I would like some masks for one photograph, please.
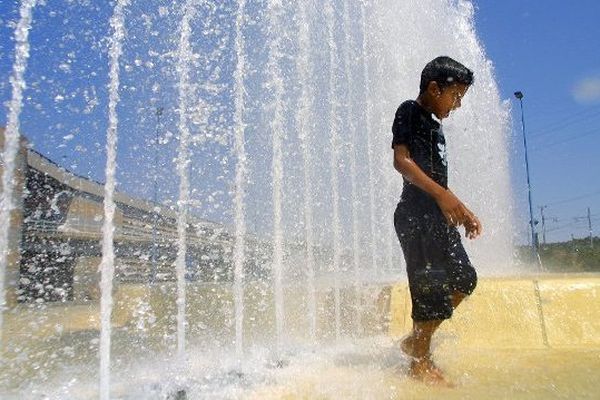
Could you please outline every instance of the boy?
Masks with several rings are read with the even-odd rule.
[[[401,104],[396,113],[392,129],[393,133],[394,168],[403,175],[404,185],[402,194],[394,215],[394,225],[405,257],[412,303],[413,331],[401,341],[401,349],[411,357],[410,376],[427,383],[449,385],[442,372],[432,361],[430,351],[431,337],[443,320],[451,317],[453,311],[464,298],[472,293],[477,283],[477,275],[462,245],[457,226],[465,226],[465,236],[472,239],[480,235],[482,227],[477,217],[448,189],[445,139],[440,124],[432,116],[440,120],[447,118],[450,112],[460,107],[462,98],[473,81],[473,73],[463,65],[448,57],[438,57],[427,64],[422,72],[419,95],[415,101],[410,100]]]

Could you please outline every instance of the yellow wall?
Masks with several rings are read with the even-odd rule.
[[[450,341],[459,346],[479,348],[553,348],[600,347],[600,275],[559,275],[530,278],[493,278],[481,279],[475,292],[456,310],[452,319],[443,323],[437,336],[443,340]],[[393,288],[390,309],[391,313],[390,334],[394,336],[401,336],[410,331],[412,322],[410,316],[410,296],[404,283]]]
[[[481,278],[474,294],[460,305],[451,320],[444,322],[436,336],[436,340],[459,347],[490,349],[600,348],[600,275],[555,275],[543,277],[519,278]],[[9,337],[26,337],[33,332],[38,336],[54,336],[68,332],[99,329],[99,309],[98,298],[88,302],[53,304],[38,310],[23,304],[5,311],[5,333]],[[412,325],[410,295],[404,282],[390,287],[375,287],[363,294],[363,327],[367,335],[376,334],[386,325],[391,336],[400,337],[409,332]],[[148,303],[156,317],[153,330],[164,331],[172,324],[170,316],[175,315],[175,288],[173,284],[156,286],[121,284],[115,288],[115,302],[112,318],[114,327],[139,323],[136,310],[140,302]],[[200,286],[190,284],[188,288],[188,318],[190,333],[198,329],[230,334],[229,311],[234,306],[227,286]],[[249,297],[256,291],[248,287],[246,291],[248,307],[245,323],[248,336],[273,332],[272,310],[252,309],[263,303]],[[344,293],[343,329],[351,332],[354,327],[351,322],[354,293]],[[327,337],[333,323],[333,313],[320,314],[319,336]],[[297,326],[290,320],[288,328],[305,332],[305,317],[302,307],[297,310]],[[331,310],[333,305],[327,291],[319,295],[319,310]],[[271,295],[267,294],[263,300],[265,305],[272,306]],[[288,297],[303,302],[301,294],[291,293]],[[288,310],[292,311],[293,305],[288,301]],[[378,303],[389,301],[389,307]],[[384,318],[389,309],[389,318]]]

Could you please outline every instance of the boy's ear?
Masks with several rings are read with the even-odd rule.
[[[432,95],[436,97],[440,96],[442,91],[439,85],[436,81],[430,81],[428,84],[427,91]]]

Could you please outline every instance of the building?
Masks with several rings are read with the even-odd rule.
[[[16,162],[14,199],[16,206],[11,215],[6,297],[9,306],[22,302],[88,301],[99,299],[99,266],[102,255],[101,243],[104,212],[103,204],[104,188],[102,184],[68,171],[29,147],[23,138]],[[118,283],[152,283],[175,280],[175,260],[177,252],[177,212],[167,207],[117,192],[114,196],[116,210],[114,219],[115,279]],[[224,226],[192,216],[188,217],[186,268],[186,278],[191,281],[228,281],[233,279],[230,256],[233,243],[232,237]],[[255,255],[248,258],[246,268],[255,272],[260,268],[257,261],[262,258]],[[249,249],[259,249],[259,242],[248,237]],[[4,139],[4,129],[0,128],[0,144]]]

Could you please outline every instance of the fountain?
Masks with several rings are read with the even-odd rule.
[[[244,78],[245,70],[244,39],[242,35],[245,7],[245,0],[238,2],[235,30],[236,46],[235,99],[235,115],[234,120],[235,128],[235,141],[234,148],[237,156],[235,182],[235,211],[234,218],[235,230],[234,261],[235,307],[236,335],[236,355],[241,360],[243,349],[243,290],[245,254],[245,239],[246,231],[244,199],[246,174],[246,160],[244,128]]]
[[[283,237],[282,224],[283,220],[282,211],[282,193],[284,176],[283,159],[284,120],[283,97],[284,85],[280,67],[281,49],[281,20],[282,4],[278,1],[268,1],[268,18],[270,24],[267,35],[270,45],[267,66],[269,73],[269,85],[273,93],[272,107],[273,111],[272,119],[269,127],[272,135],[272,188],[273,210],[273,255],[272,259],[273,281],[276,322],[276,352],[281,353],[284,330],[283,277],[284,262]]]
[[[341,102],[338,98],[339,75],[337,71],[339,60],[337,47],[334,35],[334,6],[330,0],[325,5],[325,16],[327,28],[327,34],[329,50],[329,86],[328,101],[330,105],[330,114],[328,120],[328,129],[330,133],[330,156],[332,207],[333,253],[332,272],[334,276],[334,295],[335,329],[336,339],[340,339],[341,329],[340,288],[341,235],[340,216],[340,205],[339,184],[338,180],[340,156],[339,155],[339,148],[341,145],[340,136],[340,132],[342,124],[341,113]]]
[[[119,59],[122,53],[122,42],[125,36],[124,27],[124,9],[127,5],[127,0],[116,3],[114,14],[110,24],[114,31],[112,36],[109,52],[110,56],[109,111],[109,126],[107,132],[107,140],[106,149],[107,153],[105,190],[104,195],[104,216],[102,248],[102,258],[100,266],[101,274],[101,306],[100,359],[100,398],[106,400],[110,399],[110,359],[111,337],[111,318],[113,306],[113,298],[112,298],[115,263],[114,240],[114,222],[115,208],[114,195],[116,183],[115,178],[118,117],[116,109],[120,99],[119,94]]]
[[[311,148],[312,131],[311,126],[311,111],[314,106],[313,98],[314,92],[311,87],[313,80],[314,68],[310,56],[310,31],[305,2],[298,2],[299,27],[299,54],[297,58],[299,77],[302,87],[298,110],[296,114],[296,124],[298,128],[302,151],[303,175],[303,205],[305,232],[307,287],[308,305],[307,315],[309,322],[309,331],[310,339],[314,344],[316,337],[317,313],[316,308],[314,243],[313,212],[314,202],[312,198],[311,165],[312,165]]]
[[[443,124],[448,136],[451,183],[485,222],[486,236],[468,247],[482,276],[505,275],[512,266],[512,206],[508,159],[508,107],[500,100],[492,69],[473,28],[473,6],[469,1],[413,0],[372,2],[343,0],[284,2],[279,0],[211,2],[206,0],[144,1],[119,0],[112,5],[83,1],[63,3],[24,1],[0,17],[14,22],[14,32],[0,31],[15,50],[2,47],[0,78],[0,98],[11,99],[0,124],[7,126],[4,135],[0,294],[6,301],[0,322],[3,349],[0,365],[1,398],[41,397],[58,399],[283,398],[291,392],[301,397],[347,398],[346,384],[365,397],[399,396],[397,378],[389,371],[406,360],[393,351],[389,335],[401,335],[407,325],[403,262],[390,220],[401,189],[401,179],[391,167],[390,124],[399,102],[416,96],[421,67],[435,56],[447,53],[473,68],[477,79],[459,111]],[[530,304],[536,316],[555,286],[535,280],[535,291],[516,305]],[[451,325],[450,336],[474,322],[466,319]],[[531,284],[507,284],[519,297]],[[542,341],[549,346],[556,340],[549,327]],[[498,297],[492,284],[483,283],[482,291]],[[499,168],[475,169],[483,160]],[[11,223],[11,213],[19,213],[21,224]],[[533,316],[525,324],[538,327]],[[431,24],[418,23],[426,15]]]
[[[32,11],[36,4],[36,0],[23,2],[20,9],[20,18],[15,30],[16,53],[11,82],[12,88],[12,97],[9,109],[6,133],[4,137],[4,147],[2,155],[3,164],[2,179],[2,196],[0,212],[0,222],[2,226],[0,234],[0,271],[6,271],[8,266],[10,224],[11,226],[11,213],[13,209],[13,185],[15,160],[19,145],[19,133],[20,123],[19,119],[23,102],[24,74],[29,56],[29,47],[28,36],[31,25]],[[4,309],[6,300],[4,295],[5,283],[5,274],[1,273],[0,278],[0,314]],[[3,317],[0,315],[0,341],[2,337]]]

